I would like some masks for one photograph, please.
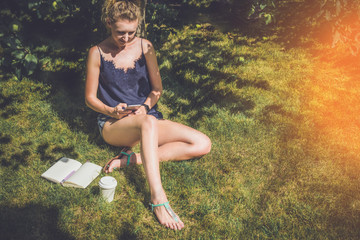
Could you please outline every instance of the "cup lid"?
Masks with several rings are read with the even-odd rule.
[[[99,186],[102,188],[108,189],[115,188],[117,186],[117,182],[115,178],[110,176],[104,176],[106,177],[102,177],[99,182]]]

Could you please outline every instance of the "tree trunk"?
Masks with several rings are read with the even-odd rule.
[[[138,0],[136,1],[140,9],[141,17],[138,27],[137,32],[137,36],[144,38],[146,37],[146,31],[145,26],[146,28],[145,18],[146,8],[147,0]]]

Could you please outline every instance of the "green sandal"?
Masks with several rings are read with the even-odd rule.
[[[129,154],[125,152],[121,152],[120,155],[121,156],[122,155],[126,155],[127,156],[127,160],[126,167],[130,165],[130,161],[131,157],[134,153],[135,152],[132,152]],[[113,169],[115,170],[118,168],[116,167]]]
[[[110,166],[110,164],[113,160],[120,159],[121,159],[123,155],[127,156],[127,160],[126,167],[130,165],[130,161],[131,157],[134,153],[135,152],[132,152],[129,154],[125,152],[131,149],[129,148],[123,148],[119,155],[109,160],[105,166],[104,165],[103,171],[106,172]],[[114,170],[116,170],[119,168],[115,167]]]
[[[151,203],[148,204],[151,206],[152,213],[153,212],[155,207],[157,207],[164,206],[167,211],[172,218],[178,223],[179,221],[176,215],[172,209],[171,208],[169,204],[169,202],[165,202],[165,203],[155,205]]]

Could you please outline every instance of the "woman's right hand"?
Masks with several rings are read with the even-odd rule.
[[[127,106],[127,104],[125,103],[121,103],[117,105],[117,106],[113,108],[113,113],[112,111],[111,117],[118,119],[120,119],[126,116],[127,116],[133,112],[130,110],[125,110]]]

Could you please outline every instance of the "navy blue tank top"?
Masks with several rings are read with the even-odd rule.
[[[98,98],[105,104],[111,107],[115,107],[120,103],[126,103],[129,105],[143,104],[151,91],[151,87],[149,79],[145,56],[142,49],[141,57],[135,62],[135,67],[125,70],[120,68],[116,68],[113,62],[105,60],[102,55],[99,47],[101,63],[100,61],[100,69],[98,93]],[[151,108],[148,114],[152,115],[159,119],[163,119],[162,113],[157,110],[157,104]],[[141,49],[142,47],[142,38],[141,40]]]

